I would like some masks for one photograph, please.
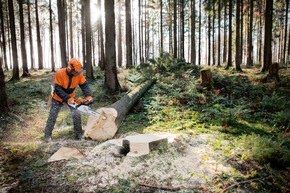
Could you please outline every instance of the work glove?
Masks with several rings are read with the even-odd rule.
[[[84,103],[85,100],[83,98],[79,97],[80,98],[77,98],[76,102],[77,104],[81,104]]]
[[[74,97],[70,97],[67,101],[68,104],[75,104],[76,103]]]
[[[93,96],[87,96],[84,102],[83,103],[87,105],[92,104],[94,101],[92,97]]]

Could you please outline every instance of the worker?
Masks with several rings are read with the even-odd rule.
[[[74,91],[77,86],[79,86],[86,97],[87,98],[83,101],[85,104],[89,104],[93,103],[92,94],[89,85],[86,80],[83,74],[83,67],[80,61],[75,58],[70,59],[66,68],[62,68],[57,71],[54,78],[54,90],[52,96],[51,106],[44,133],[44,141],[48,143],[51,139],[52,132],[58,115],[63,105],[67,103],[72,115],[73,120],[74,128],[75,139],[79,140],[82,139],[83,134],[82,127],[81,115],[76,109],[68,104],[76,104],[75,97],[75,93]]]

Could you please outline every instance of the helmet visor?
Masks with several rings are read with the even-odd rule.
[[[83,72],[83,69],[78,70],[76,69],[72,70],[76,72],[76,73],[80,73]]]

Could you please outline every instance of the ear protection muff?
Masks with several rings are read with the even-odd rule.
[[[71,64],[69,64],[67,68],[68,73],[69,72],[72,72],[74,70],[74,66]]]

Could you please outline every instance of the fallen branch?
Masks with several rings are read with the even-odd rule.
[[[170,191],[178,191],[182,189],[179,187],[173,188],[175,187],[165,187],[161,186],[153,185],[142,183],[138,183],[139,187],[140,186],[148,187],[161,190]]]
[[[262,179],[266,179],[264,178],[256,178],[254,179],[248,180],[240,182],[238,182],[230,186],[229,186],[221,191],[221,193],[226,191],[232,188],[241,184],[244,184],[250,182],[257,181]]]

